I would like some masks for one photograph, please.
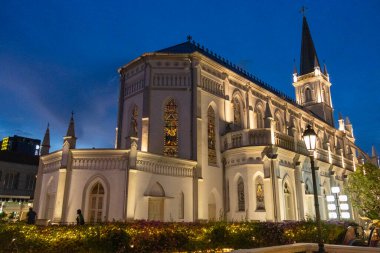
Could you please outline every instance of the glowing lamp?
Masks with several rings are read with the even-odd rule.
[[[339,201],[342,202],[346,202],[348,199],[347,195],[339,195]]]
[[[349,207],[347,203],[342,203],[344,204],[340,204],[340,209],[344,211],[350,210],[349,209]]]
[[[336,205],[334,204],[328,204],[328,209],[329,211],[333,211],[336,210]]]
[[[337,217],[337,213],[335,212],[329,212],[328,217],[329,215],[329,219],[336,219]]]
[[[327,202],[334,202],[335,201],[335,197],[332,195],[327,195],[326,198]]]
[[[332,187],[331,189],[332,193],[334,193],[335,194],[340,192],[340,188],[338,187]]]
[[[350,213],[348,212],[342,212],[341,214],[342,218],[347,219],[351,218],[350,217]]]
[[[309,151],[314,151],[316,147],[316,134],[312,127],[309,124],[304,132],[302,137],[305,143],[306,147]]]

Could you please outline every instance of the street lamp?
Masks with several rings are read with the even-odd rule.
[[[315,208],[316,218],[318,233],[318,244],[319,248],[318,251],[319,253],[323,253],[325,252],[322,238],[321,227],[320,215],[318,197],[315,172],[314,161],[314,153],[316,146],[317,135],[313,129],[309,124],[304,132],[302,137],[309,152],[311,166],[312,176],[313,186],[314,204]]]

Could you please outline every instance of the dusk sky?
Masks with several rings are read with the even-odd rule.
[[[74,111],[78,148],[110,148],[114,145],[119,84],[118,68],[144,53],[154,51],[184,42],[189,34],[197,42],[255,75],[277,89],[282,91],[294,98],[295,94],[292,84],[293,58],[299,70],[302,18],[299,9],[304,5],[308,8],[306,15],[320,62],[325,61],[332,83],[331,87],[336,126],[339,111],[345,119],[348,115],[353,125],[356,142],[363,150],[369,152],[373,144],[380,152],[380,112],[379,108],[380,76],[380,0],[310,1],[280,0],[276,1],[205,1],[97,1],[50,1],[0,0],[0,137],[19,135],[42,140],[48,121],[50,125],[52,151],[60,149],[68,126],[71,111]]]

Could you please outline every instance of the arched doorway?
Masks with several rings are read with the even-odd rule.
[[[283,186],[284,192],[284,196],[285,212],[285,216],[284,220],[294,220],[294,206],[293,197],[293,193],[288,183],[289,182],[285,182]]]
[[[149,193],[148,208],[148,220],[160,221],[164,221],[164,201],[165,193],[163,188],[157,181],[152,187]]]

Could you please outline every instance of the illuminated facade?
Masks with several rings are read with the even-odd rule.
[[[322,72],[307,23],[304,17],[302,35],[301,68],[293,73],[296,102],[240,68],[189,39],[184,43],[151,53],[146,53],[119,69],[120,77],[120,91],[115,149],[75,149],[76,138],[72,119],[61,150],[42,156],[39,169],[35,205],[41,218],[59,222],[74,222],[77,208],[81,208],[86,221],[102,221],[147,219],[165,221],[226,220],[298,220],[314,216],[313,197],[309,155],[301,138],[306,125],[311,124],[318,135],[316,158],[318,190],[322,219],[328,218],[325,196],[331,194],[331,186],[342,186],[347,175],[355,170],[356,165],[369,157],[356,146],[351,123],[340,118],[338,130],[334,125],[329,75],[325,67]]]

